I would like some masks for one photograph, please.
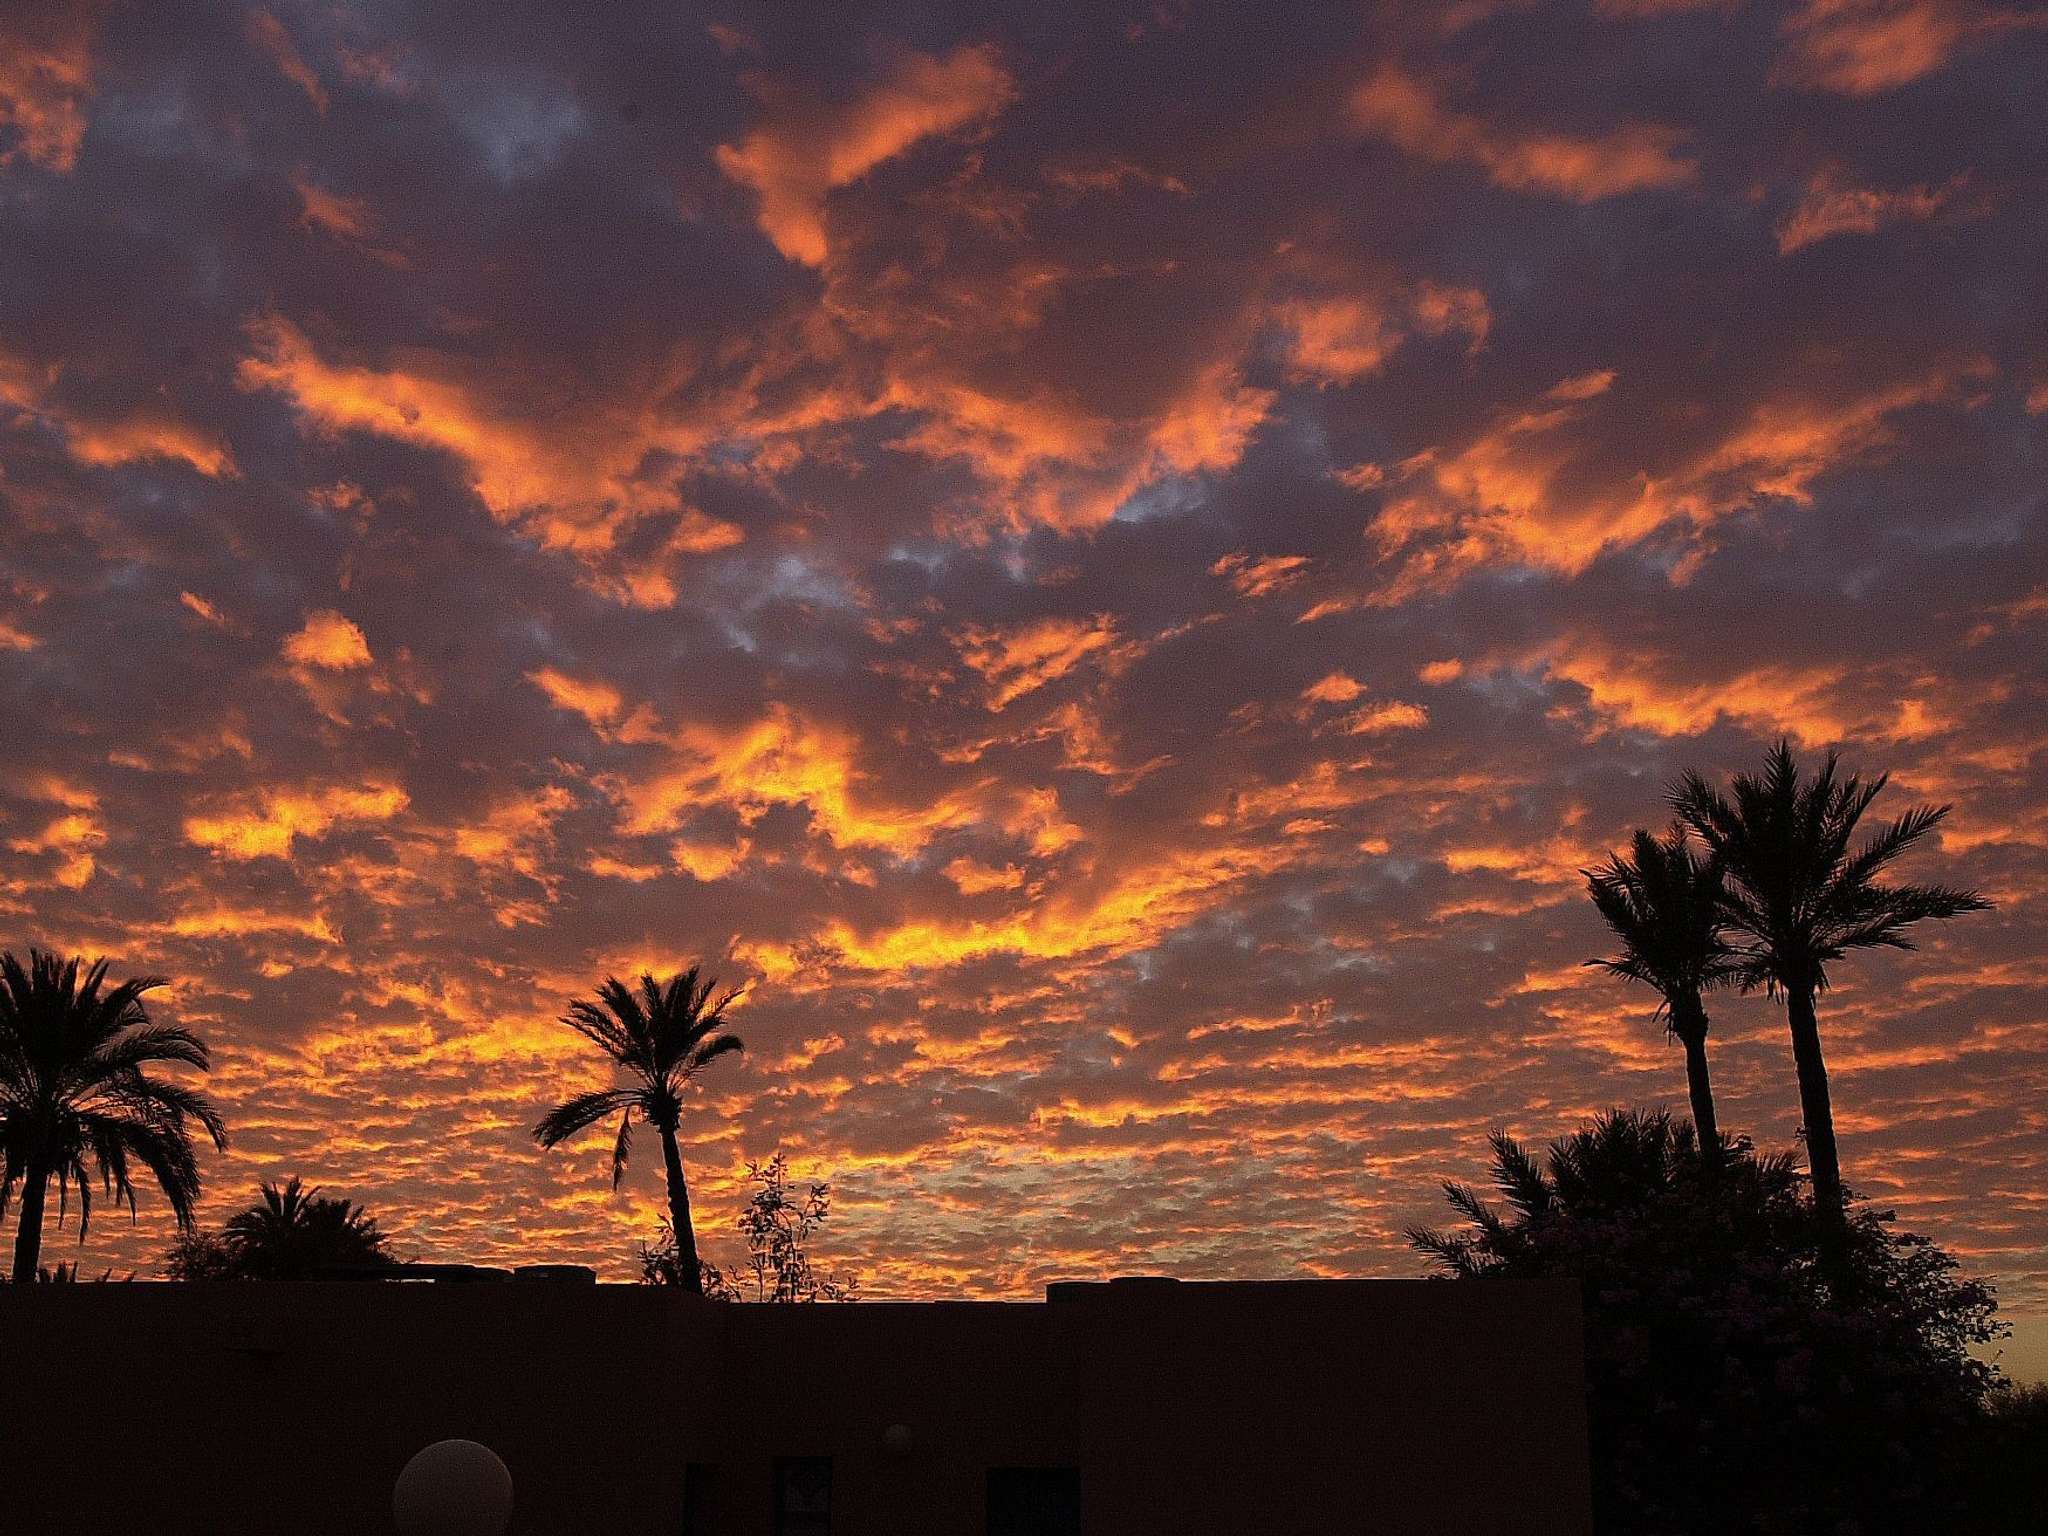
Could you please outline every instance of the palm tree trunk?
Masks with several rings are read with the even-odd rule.
[[[1787,989],[1788,1018],[1800,1092],[1803,1125],[1816,1208],[1831,1225],[1842,1222],[1844,1201],[1827,1074],[1821,1047],[1813,990],[1810,985]]]
[[[32,1161],[25,1172],[17,1214],[17,1229],[12,1276],[15,1284],[31,1284],[37,1280],[49,1169]]]
[[[692,1294],[702,1294],[700,1263],[692,1225],[686,1181],[675,1132],[672,1127],[662,1126],[659,1130],[665,1164],[671,1224],[676,1244],[679,1276],[682,1287]]]
[[[1691,1110],[1704,1164],[1710,1170],[1718,1167],[1721,1160],[1721,1145],[1712,1093],[1706,1047],[1708,1021],[1703,1005],[1694,997],[1673,1011],[1673,1027],[1684,1046]]]

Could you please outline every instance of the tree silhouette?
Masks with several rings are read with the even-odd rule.
[[[791,1188],[785,1156],[778,1151],[766,1164],[748,1161],[748,1177],[758,1186],[735,1221],[749,1251],[746,1266],[735,1278],[751,1282],[756,1301],[784,1302],[849,1301],[857,1298],[858,1280],[819,1274],[809,1254],[809,1240],[830,1215],[830,1189],[828,1183],[812,1182],[801,1193]]]
[[[1710,1168],[1720,1145],[1706,1050],[1708,1019],[1702,994],[1734,977],[1733,955],[1724,937],[1722,869],[1718,857],[1698,851],[1681,824],[1660,839],[1638,829],[1628,855],[1614,855],[1599,869],[1583,871],[1593,903],[1623,946],[1615,958],[1590,960],[1587,964],[1654,988],[1662,999],[1658,1012],[1684,1049],[1691,1107],[1701,1146],[1708,1150]]]
[[[639,1254],[642,1284],[687,1288],[671,1222],[665,1218],[660,1224],[654,1244],[641,1244]],[[743,1299],[729,1276],[714,1263],[700,1258],[698,1263],[695,1293],[716,1301],[737,1301]]]
[[[1596,1529],[1678,1536],[1829,1531],[1891,1536],[1978,1529],[1968,1517],[1979,1494],[1973,1446],[1983,1436],[1985,1395],[1998,1374],[1970,1352],[1998,1336],[1992,1295],[1935,1245],[1889,1228],[1889,1214],[1858,1210],[1835,1237],[1819,1210],[1806,1200],[1793,1155],[1759,1155],[1743,1137],[1725,1138],[1720,1163],[1709,1170],[1689,1125],[1663,1112],[1612,1112],[1535,1155],[1501,1132],[1490,1138],[1497,1204],[1469,1186],[1446,1185],[1448,1200],[1468,1225],[1450,1233],[1411,1228],[1410,1239],[1441,1271],[1466,1283],[1570,1277],[1583,1297],[1588,1421],[1593,1463]],[[1846,1292],[1832,1278],[1842,1267],[1855,1277]]]
[[[164,978],[140,977],[106,988],[107,961],[97,960],[81,974],[81,961],[31,949],[27,968],[12,953],[0,954],[0,1216],[19,1186],[13,1279],[31,1283],[37,1275],[49,1183],[57,1183],[62,1223],[74,1188],[79,1204],[79,1242],[84,1242],[91,1216],[93,1175],[109,1196],[135,1210],[134,1174],[138,1165],[163,1192],[181,1229],[190,1229],[201,1182],[190,1131],[196,1121],[220,1150],[228,1143],[222,1119],[201,1093],[146,1073],[151,1064],[174,1063],[207,1070],[210,1058],[203,1042],[181,1027],[150,1022],[143,995],[166,984]]]
[[[1832,751],[1812,778],[1803,778],[1788,743],[1782,739],[1768,756],[1762,774],[1736,774],[1728,797],[1689,771],[1672,793],[1671,803],[1681,819],[1701,836],[1725,868],[1724,912],[1737,938],[1736,976],[1746,991],[1760,986],[1786,1003],[1815,1200],[1825,1216],[1839,1224],[1845,1201],[1815,1000],[1828,986],[1830,964],[1854,950],[1880,946],[1911,950],[1908,928],[1925,919],[1946,919],[1990,905],[1973,891],[1934,885],[1886,885],[1878,879],[1886,868],[1940,825],[1950,806],[1916,806],[1853,848],[1858,822],[1889,780],[1842,776]]]
[[[612,1188],[620,1187],[628,1163],[635,1116],[655,1127],[663,1147],[670,1221],[678,1251],[678,1279],[684,1289],[701,1294],[702,1281],[677,1133],[685,1086],[718,1057],[744,1049],[742,1040],[724,1029],[724,1012],[742,990],[736,987],[714,997],[717,983],[693,966],[662,984],[643,973],[638,991],[609,976],[591,1000],[575,1001],[561,1021],[598,1047],[631,1082],[578,1095],[545,1114],[531,1132],[540,1145],[551,1148],[615,1114],[620,1116],[612,1154]]]
[[[778,1151],[768,1162],[747,1161],[748,1178],[757,1186],[733,1223],[746,1245],[747,1260],[725,1272],[706,1260],[697,1265],[704,1294],[715,1299],[775,1303],[847,1302],[859,1299],[859,1277],[819,1272],[810,1255],[810,1239],[830,1217],[830,1184],[815,1181],[799,1190],[790,1183],[786,1157]],[[655,1245],[640,1247],[642,1283],[674,1286],[682,1284],[683,1264],[669,1224],[664,1223]]]
[[[362,1207],[342,1198],[324,1196],[294,1176],[281,1186],[267,1180],[260,1185],[258,1202],[229,1218],[219,1234],[184,1233],[165,1258],[164,1269],[171,1278],[185,1280],[224,1279],[289,1280],[305,1279],[324,1269],[394,1265],[385,1234]]]

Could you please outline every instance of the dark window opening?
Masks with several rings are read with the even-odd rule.
[[[1081,1536],[1080,1472],[1077,1466],[1045,1467],[999,1467],[988,1470],[986,1536]]]
[[[775,1536],[831,1536],[831,1459],[809,1457],[804,1458],[777,1458],[774,1464],[775,1518]]]

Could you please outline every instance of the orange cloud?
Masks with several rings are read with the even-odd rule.
[[[455,853],[475,864],[536,877],[540,872],[538,849],[551,830],[555,820],[574,803],[572,795],[560,785],[548,785],[536,793],[510,796],[491,808],[483,819],[457,826],[451,831]]]
[[[300,201],[300,226],[308,231],[317,230],[353,246],[369,257],[387,266],[402,268],[408,265],[407,258],[399,251],[373,243],[378,221],[367,199],[340,195],[313,182],[303,168],[293,175],[292,185]]]
[[[1786,50],[1774,72],[1774,80],[1860,97],[1887,92],[1942,69],[1965,42],[1990,33],[2048,22],[2041,14],[1995,9],[1966,0],[1807,0],[1784,24]]]
[[[1381,369],[1389,355],[1413,336],[1438,336],[1455,331],[1464,334],[1472,351],[1483,345],[1492,322],[1486,296],[1474,288],[1452,288],[1426,282],[1390,301],[1356,296],[1320,299],[1294,298],[1276,305],[1273,316],[1288,338],[1287,359],[1294,378],[1325,384],[1345,384]]]
[[[104,826],[89,811],[77,810],[58,817],[48,823],[34,836],[11,839],[8,846],[20,853],[57,855],[57,865],[51,877],[60,887],[78,889],[90,881],[97,867],[92,850],[103,844],[107,836]]]
[[[704,447],[716,435],[709,429],[659,421],[650,408],[619,408],[549,433],[515,410],[499,409],[453,375],[450,360],[422,351],[408,352],[386,370],[327,361],[296,326],[273,314],[248,327],[253,350],[238,366],[241,386],[288,395],[306,422],[326,432],[363,431],[452,453],[468,467],[477,496],[500,522],[522,522],[548,547],[597,554],[611,549],[619,532],[650,513],[677,512],[681,521],[663,554],[706,551],[734,545],[745,536],[737,527],[681,507],[672,486],[638,479],[639,465],[655,450],[684,457]]]
[[[64,424],[71,453],[79,462],[97,466],[114,466],[147,459],[165,459],[183,461],[205,476],[218,477],[235,474],[234,461],[226,448],[206,434],[154,410],[146,409],[123,420],[97,425],[74,420]]]
[[[235,475],[234,458],[218,438],[197,428],[152,401],[111,416],[85,412],[57,399],[61,370],[55,366],[37,367],[0,349],[0,402],[31,414],[59,433],[72,460],[93,467],[111,467],[154,459],[182,461],[209,478]]]
[[[963,856],[952,860],[942,869],[945,875],[964,896],[974,896],[996,891],[1019,890],[1025,884],[1026,874],[1013,863],[996,868]]]
[[[753,723],[726,728],[689,724],[672,733],[670,761],[651,778],[614,784],[621,807],[621,831],[634,836],[674,830],[699,810],[729,811],[748,824],[775,806],[800,806],[808,811],[814,832],[839,849],[877,849],[904,857],[921,849],[938,830],[974,824],[981,816],[981,802],[973,796],[923,793],[911,804],[892,803],[858,763],[860,741],[849,731],[807,718],[777,702]]]
[[[1677,154],[1685,136],[1678,129],[1633,122],[1593,138],[1552,133],[1514,134],[1443,107],[1427,85],[1389,64],[1359,86],[1349,101],[1352,120],[1363,130],[1391,141],[1408,154],[1435,162],[1465,161],[1481,166],[1496,184],[1512,190],[1549,194],[1587,203],[1625,193],[1687,185],[1697,177],[1697,164]]]
[[[1141,461],[1141,477],[1147,480],[1161,472],[1186,475],[1227,470],[1237,463],[1253,433],[1265,419],[1276,393],[1244,384],[1236,363],[1225,361],[1206,366],[1154,422],[1147,440],[1148,455]]]
[[[1901,221],[1924,221],[1933,218],[1963,187],[1967,178],[1959,175],[1940,188],[1917,186],[1897,191],[1845,185],[1837,173],[1824,171],[1813,176],[1798,207],[1781,220],[1775,231],[1781,255],[1842,234],[1871,234],[1884,224]]]
[[[270,12],[258,9],[248,13],[247,28],[250,40],[268,54],[283,76],[301,88],[320,114],[325,115],[329,106],[328,94],[319,77],[305,61],[284,25]]]
[[[324,914],[295,914],[224,905],[213,905],[181,912],[157,926],[160,932],[179,938],[236,938],[290,935],[309,939],[324,945],[338,944],[339,938]]]
[[[1136,494],[1164,477],[1220,473],[1234,466],[1271,407],[1275,392],[1246,384],[1237,361],[1227,357],[1194,367],[1174,393],[1142,416],[1125,420],[1091,412],[1067,396],[1040,387],[1007,399],[921,368],[894,376],[876,407],[914,412],[921,420],[886,445],[934,459],[960,458],[996,492],[986,503],[939,531],[966,537],[984,537],[991,524],[1017,532],[1035,525],[1078,531],[1105,524]]]
[[[1725,435],[1669,465],[1587,476],[1580,456],[1595,437],[1587,428],[1615,376],[1606,371],[1564,381],[1527,409],[1508,412],[1472,441],[1450,453],[1430,449],[1400,465],[1400,492],[1391,494],[1368,532],[1396,573],[1369,601],[1387,604],[1453,582],[1467,570],[1502,561],[1576,574],[1605,552],[1668,531],[1697,536],[1724,518],[1769,497],[1804,505],[1821,475],[1893,443],[1892,416],[1930,403],[1969,404],[1968,386],[1982,379],[1989,365],[1971,361],[1834,402],[1789,393],[1756,406]],[[1339,611],[1343,600],[1331,600],[1315,611]]]
[[[48,170],[64,173],[73,170],[86,128],[85,106],[92,93],[92,49],[98,22],[98,4],[66,6],[50,3],[12,7],[0,19],[0,170],[20,155]]]
[[[572,677],[552,667],[544,667],[528,675],[528,679],[541,689],[555,706],[583,716],[593,726],[608,726],[621,715],[624,705],[623,697],[618,689],[600,680],[583,680]]]
[[[669,853],[674,867],[702,883],[712,883],[726,878],[742,867],[752,851],[751,839],[741,838],[730,844],[721,844],[679,838],[670,844]]]
[[[317,228],[346,240],[362,240],[372,233],[374,220],[367,201],[360,198],[349,198],[330,192],[314,183],[301,171],[293,177],[293,187],[301,202],[301,225],[307,228]]]
[[[1244,552],[1233,552],[1217,559],[1209,568],[1209,574],[1226,578],[1241,597],[1252,598],[1264,597],[1293,585],[1305,575],[1310,562],[1307,556],[1273,555],[1253,557]]]
[[[1374,735],[1389,732],[1419,729],[1427,725],[1429,716],[1422,706],[1400,701],[1387,701],[1363,706],[1340,717],[1333,725],[1348,735]]]
[[[1106,614],[1084,619],[1052,617],[1009,628],[971,626],[953,637],[964,663],[982,676],[987,685],[987,707],[993,711],[1064,676],[1089,659],[1109,672],[1119,671],[1142,652],[1142,648],[1119,638],[1114,620]]]
[[[1244,881],[1280,869],[1300,856],[1297,845],[1258,843],[1199,850],[1174,850],[1116,873],[1102,883],[1069,883],[1003,917],[987,920],[915,919],[864,934],[838,919],[824,924],[816,940],[847,966],[870,971],[944,968],[994,954],[1020,954],[1039,959],[1062,959],[1102,950],[1114,955],[1139,948],[1226,900],[1231,889]]]
[[[961,47],[942,58],[913,52],[900,58],[884,78],[841,106],[822,106],[764,81],[756,83],[771,105],[771,120],[733,145],[718,146],[715,160],[726,176],[758,193],[758,226],[785,257],[812,266],[823,266],[829,251],[824,215],[824,201],[830,190],[850,184],[927,137],[953,132],[986,119],[1014,100],[1014,83],[991,47]]]
[[[1709,678],[1684,679],[1676,659],[1620,649],[1588,633],[1572,636],[1542,653],[1538,664],[1552,677],[1584,688],[1590,707],[1605,723],[1670,737],[1699,735],[1726,719],[1765,735],[1788,734],[1807,744],[1824,745],[1866,736],[1905,742],[1943,733],[1958,725],[1952,689],[1933,679],[1859,678],[1843,665],[1768,663]]]
[[[335,610],[319,610],[310,614],[302,628],[286,637],[281,653],[295,667],[334,671],[346,671],[370,666],[373,659],[365,637],[359,627]]]
[[[1363,685],[1355,679],[1340,671],[1333,671],[1303,691],[1302,697],[1310,701],[1329,704],[1348,703],[1358,698],[1364,691]]]
[[[188,842],[239,862],[263,857],[288,858],[298,837],[321,838],[338,824],[389,820],[404,811],[410,802],[405,791],[393,783],[368,783],[360,785],[318,785],[304,788],[260,790],[251,795],[229,799],[204,813],[185,817],[183,833]]]

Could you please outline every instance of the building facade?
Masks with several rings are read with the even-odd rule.
[[[712,1303],[653,1288],[555,1283],[94,1285],[0,1288],[0,1530],[48,1536],[343,1536],[392,1531],[391,1486],[412,1453],[444,1437],[479,1440],[507,1462],[516,1489],[512,1533],[623,1536],[1082,1536],[1328,1536],[1328,1532],[1437,1536],[1446,1528],[1568,1536],[1590,1532],[1579,1300],[1571,1283],[1373,1281],[1198,1283],[1137,1279],[1051,1286],[1043,1302],[767,1306]]]

